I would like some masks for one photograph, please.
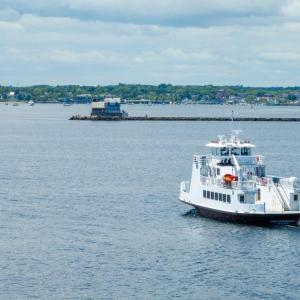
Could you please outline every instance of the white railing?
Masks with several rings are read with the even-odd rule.
[[[208,185],[206,186],[215,185],[224,188],[232,189],[237,190],[249,191],[253,192],[256,190],[256,186],[257,184],[255,180],[239,181],[234,181],[229,184],[225,183],[223,179],[210,180],[210,178],[205,176],[200,176],[200,180],[203,185]]]

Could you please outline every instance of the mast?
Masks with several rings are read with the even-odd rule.
[[[232,109],[231,116],[231,134],[233,134],[233,130],[234,116],[234,112]]]

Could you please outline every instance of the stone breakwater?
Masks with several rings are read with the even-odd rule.
[[[229,121],[233,120],[229,117],[155,117],[147,116],[133,117],[129,117],[97,116],[87,116],[75,115],[68,120],[91,121]],[[300,118],[282,117],[235,117],[233,121],[250,121],[271,122],[300,122]]]

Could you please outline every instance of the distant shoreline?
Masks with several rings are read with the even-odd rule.
[[[157,103],[153,102],[150,106],[157,106],[172,105],[177,106],[175,105],[186,106],[197,105],[222,106],[235,107],[233,106],[248,107],[262,107],[260,106],[269,107],[300,107],[300,104],[256,104],[252,105],[248,104],[240,104],[238,103],[234,104],[230,104],[208,103]],[[14,103],[23,104],[28,104],[28,101],[12,100],[4,101],[6,100],[0,100],[0,104],[3,104],[7,103],[10,105]],[[51,101],[47,102],[40,102],[36,100],[33,100],[35,104],[45,104],[62,105],[65,103],[61,102],[55,102]],[[90,102],[82,103],[80,102],[70,102],[70,105],[89,105],[92,103]],[[147,104],[143,103],[127,103],[121,102],[122,105],[140,105],[147,106]]]
[[[27,101],[32,100],[39,103],[48,103],[52,102],[61,103],[88,103],[95,99],[99,99],[107,97],[119,97],[125,103],[164,104],[187,104],[195,103],[204,104],[229,104],[254,105],[258,104],[279,105],[300,105],[300,87],[248,87],[239,85],[233,86],[193,85],[175,85],[164,83],[157,85],[129,84],[123,84],[121,83],[116,85],[100,86],[63,85],[59,86],[41,85],[20,87],[8,86],[0,86],[0,100],[5,101]]]

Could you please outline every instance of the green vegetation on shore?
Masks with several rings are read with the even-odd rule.
[[[300,104],[300,87],[264,87],[224,86],[218,86],[208,85],[204,86],[188,85],[184,86],[167,84],[153,85],[127,84],[117,84],[119,85],[99,86],[85,86],[73,85],[55,86],[41,85],[25,87],[0,86],[0,101],[6,101],[10,100],[19,101],[26,101],[33,100],[37,102],[51,103],[60,102],[86,103],[95,98],[100,98],[109,95],[121,97],[124,100],[140,100],[144,99],[155,102],[180,102],[185,101],[216,104],[217,103],[244,103],[278,105],[282,105],[287,104],[291,105]]]

